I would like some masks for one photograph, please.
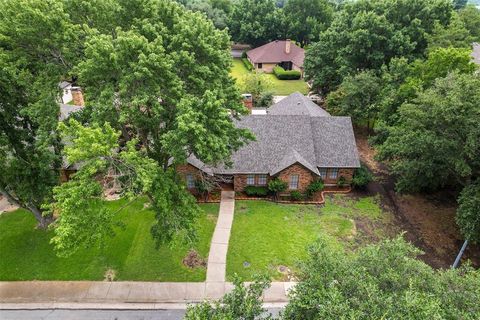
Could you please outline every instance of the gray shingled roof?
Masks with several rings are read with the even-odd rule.
[[[321,117],[330,116],[330,114],[312,101],[309,98],[298,92],[296,92],[274,104],[267,111],[268,114],[273,115],[308,115],[314,117]]]
[[[60,103],[60,113],[59,120],[62,121],[63,121],[69,117],[70,115],[71,114],[80,110],[84,107],[80,106],[65,104]]]
[[[473,50],[472,54],[473,60],[475,63],[480,64],[480,44],[478,43],[473,43]]]
[[[294,93],[270,108],[268,115],[249,115],[235,121],[237,127],[250,129],[256,137],[256,141],[250,142],[232,155],[233,166],[229,168],[222,166],[208,169],[208,173],[227,174],[245,174],[250,173],[275,175],[284,169],[294,164],[299,163],[319,176],[318,168],[326,167],[345,168],[356,168],[360,167],[359,157],[350,117],[333,117],[300,93]],[[202,170],[207,169],[202,162],[192,156],[188,162]]]

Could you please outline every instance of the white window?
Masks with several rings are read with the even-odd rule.
[[[330,169],[330,171],[329,178],[333,179],[337,179],[338,173],[338,168],[334,168]]]
[[[187,188],[190,189],[195,188],[195,182],[194,178],[192,174],[187,174],[186,177]]]
[[[299,177],[299,175],[291,175],[290,178],[289,189],[294,190],[298,189]]]
[[[324,179],[327,177],[327,168],[320,168],[319,170],[320,176],[323,180]]]
[[[247,185],[255,185],[255,175],[247,175]]]
[[[267,176],[265,175],[259,175],[258,178],[258,185],[266,185],[267,183]]]

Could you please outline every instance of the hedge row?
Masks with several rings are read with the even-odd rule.
[[[253,70],[253,66],[250,61],[246,58],[242,58],[242,60],[244,64],[247,69],[247,70],[251,71]]]
[[[257,186],[247,186],[244,188],[244,192],[249,196],[266,196],[268,193],[268,189],[267,187]]]
[[[273,69],[273,71],[276,76],[279,80],[296,80],[301,78],[301,72],[296,70],[292,70],[288,71],[284,70],[283,68],[279,66],[275,66]]]

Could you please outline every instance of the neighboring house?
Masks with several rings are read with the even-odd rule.
[[[278,178],[288,183],[288,191],[296,190],[304,191],[310,183],[316,179],[322,179],[326,186],[335,186],[342,176],[348,186],[351,182],[355,168],[360,167],[359,158],[352,125],[350,117],[341,117],[331,116],[323,109],[301,94],[297,92],[286,98],[269,108],[267,115],[249,115],[235,121],[236,125],[240,128],[248,128],[255,134],[256,141],[251,142],[233,154],[231,158],[233,165],[229,167],[222,166],[212,167],[207,166],[193,156],[189,157],[187,164],[178,166],[177,170],[185,179],[188,187],[191,191],[195,191],[195,183],[203,171],[206,176],[219,176],[219,180],[229,183],[235,191],[243,191],[247,185],[266,186],[271,179]]]
[[[472,54],[473,60],[474,62],[480,65],[480,44],[478,43],[473,43],[473,50]]]
[[[277,40],[251,50],[246,53],[248,59],[252,64],[256,70],[260,70],[268,73],[272,73],[275,66],[278,65],[282,67],[286,70],[295,70],[300,71],[303,77],[304,68],[303,67],[305,54],[303,49],[299,47],[294,43],[287,39],[288,40]]]
[[[72,84],[69,82],[67,81],[63,81],[59,83],[59,88],[62,90],[61,103],[66,104],[72,101],[73,99],[71,90],[72,88]]]
[[[77,86],[75,86],[71,83],[67,81],[63,81],[59,83],[59,87],[62,91],[61,100],[60,102],[64,104],[68,104],[72,103],[74,105],[79,105],[83,106],[84,104],[83,96],[81,88]]]

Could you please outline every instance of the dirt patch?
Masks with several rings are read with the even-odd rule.
[[[184,265],[190,268],[205,267],[207,266],[206,260],[201,257],[196,250],[190,250],[187,255],[182,261]]]
[[[426,253],[419,258],[435,268],[448,268],[453,262],[461,246],[463,241],[455,222],[455,214],[457,206],[455,199],[455,195],[450,192],[441,192],[433,194],[422,194],[402,195],[395,192],[395,179],[390,175],[387,167],[374,159],[375,150],[368,145],[368,137],[365,131],[356,129],[355,133],[361,161],[375,174],[375,181],[371,182],[365,191],[355,192],[361,195],[372,195],[379,194],[382,208],[391,212],[394,217],[389,233],[405,231],[405,238],[414,244]],[[475,267],[480,267],[480,246],[469,245],[464,255],[464,259],[470,259]],[[372,226],[362,221],[356,221],[357,227],[363,235],[370,236],[374,240]]]

